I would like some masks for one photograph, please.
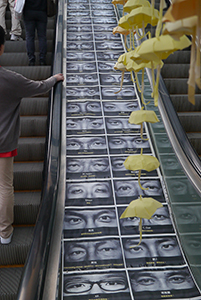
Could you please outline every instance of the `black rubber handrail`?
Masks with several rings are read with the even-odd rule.
[[[51,241],[51,236],[54,220],[54,215],[57,199],[57,195],[59,178],[60,156],[61,117],[62,83],[57,83],[51,92],[50,107],[48,124],[49,122],[49,129],[47,141],[46,161],[44,167],[44,182],[41,200],[41,205],[35,228],[33,241],[25,264],[23,273],[16,300],[37,300],[42,299],[44,281],[46,272],[50,241]],[[62,74],[62,69],[63,63],[62,58],[63,44],[61,39],[62,35],[63,17],[62,0],[58,2],[58,12],[56,26],[56,32],[53,74],[61,72]]]

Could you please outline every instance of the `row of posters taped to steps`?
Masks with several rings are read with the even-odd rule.
[[[141,106],[138,93],[129,73],[125,73],[123,87],[120,93],[121,72],[114,70],[114,65],[118,58],[125,50],[122,39],[118,34],[113,35],[112,30],[118,24],[116,11],[110,0],[67,0],[67,34],[66,57],[66,198],[62,246],[63,286],[63,299],[109,300],[116,299],[126,300],[173,299],[201,299],[200,293],[189,269],[181,248],[172,219],[171,212],[168,205],[168,198],[161,174],[160,169],[149,172],[142,170],[140,182],[145,191],[138,186],[138,171],[130,171],[126,170],[123,163],[128,155],[137,155],[143,148],[143,153],[155,156],[154,148],[146,125],[143,126],[143,140],[140,134],[140,125],[129,124],[128,119],[132,111],[139,110]],[[139,246],[139,217],[120,219],[121,214],[132,200],[140,197],[152,197],[162,203],[163,207],[158,209],[149,220],[144,219],[142,224],[143,236]],[[153,124],[163,157],[163,165],[168,161],[166,171],[169,175],[175,192],[178,193],[178,202],[182,202],[182,192],[175,180],[171,178],[176,174],[187,190],[188,185],[182,177],[184,171],[170,167],[175,165],[174,155],[164,142],[166,135],[164,127],[159,114],[156,110],[160,123]],[[145,96],[150,102],[148,108],[155,109],[147,77],[145,77]],[[195,211],[200,210],[195,205]]]

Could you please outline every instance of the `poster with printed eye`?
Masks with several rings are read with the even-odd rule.
[[[67,135],[73,135],[94,134],[103,134],[105,133],[104,126],[103,118],[84,117],[82,118],[67,118],[66,123],[66,131]]]
[[[119,135],[108,135],[108,140],[109,150],[110,154],[140,154],[142,147],[143,149],[143,153],[151,153],[151,151],[148,139],[142,139],[140,135],[123,135],[125,136]]]
[[[64,238],[75,236],[73,237],[79,237],[84,238],[88,237],[107,236],[111,236],[118,235],[117,218],[116,211],[114,207],[106,207],[104,208],[90,208],[86,207],[85,209],[75,208],[69,209],[71,208],[65,208],[64,225]]]
[[[102,136],[98,135],[100,136],[83,136],[79,137],[75,136],[69,137],[67,143],[66,147],[66,151],[67,155],[90,155],[107,154],[107,148],[105,136]]]
[[[119,299],[131,300],[131,299],[127,277],[125,271],[111,271],[107,272],[97,272],[78,274],[80,273],[68,274],[64,275],[64,300],[71,299],[80,299],[81,296],[83,300],[84,299],[89,299],[94,300],[98,298],[99,299],[112,300],[116,299],[121,300]]]
[[[139,245],[139,236],[134,236],[123,238],[123,247],[126,260],[126,264],[128,268],[143,267],[149,268],[154,266],[159,267],[163,266],[180,265],[186,265],[180,249],[179,245],[175,236],[171,235],[159,235],[161,236],[144,237],[141,243]]]
[[[114,205],[114,201],[112,189],[112,185],[111,180],[99,180],[95,181],[91,181],[89,182],[83,181],[79,181],[67,182],[66,185],[66,205],[67,207],[72,206],[96,206]]]
[[[67,116],[71,117],[86,116],[102,116],[102,109],[100,101],[79,101],[79,102],[75,100],[76,101],[68,101],[66,106]],[[82,78],[82,80],[91,81],[96,80],[96,76],[86,75],[81,77],[76,75],[76,76],[69,77],[67,80],[69,79],[69,81],[75,81],[78,79]]]
[[[144,180],[142,178],[140,182],[143,189],[143,190],[140,188],[139,183],[137,179],[128,179],[130,180],[122,179],[115,179],[114,182],[114,186],[115,196],[117,204],[128,204],[132,201],[138,198],[140,194],[143,197],[151,197],[162,203],[166,202],[161,183],[159,179],[150,179],[152,178]]]
[[[123,6],[118,4],[114,5],[111,0],[67,0],[66,41],[66,164],[65,205],[62,241],[62,281],[61,298],[65,300],[182,300],[201,300],[201,293],[194,276],[199,270],[201,263],[201,220],[200,197],[186,178],[177,160],[163,124],[159,109],[155,106],[148,74],[144,73],[144,97],[146,104],[145,109],[154,111],[159,119],[158,123],[129,124],[129,117],[132,112],[140,110],[144,105],[141,100],[141,95],[135,82],[138,77],[140,88],[142,84],[142,74],[140,70],[137,75],[113,69],[121,55],[128,51],[130,35],[125,36],[113,32],[119,21]],[[128,216],[121,218],[130,203],[134,204],[136,200],[146,198],[147,202],[154,200],[158,202],[156,210],[151,206],[138,210],[133,208]],[[138,165],[140,153],[158,158],[160,165],[157,169],[150,168],[145,164]],[[127,170],[124,164],[129,155],[137,158],[132,170]],[[127,37],[128,45],[123,44]],[[147,215],[141,215],[145,210]]]
[[[163,205],[163,207],[157,209],[150,219],[143,218],[142,221],[142,234],[171,233],[175,232],[174,231],[173,226],[169,211],[167,205]],[[120,224],[121,232],[122,235],[135,235],[140,233],[139,230],[139,224],[140,218],[136,216],[134,217],[123,218],[119,220]],[[120,217],[126,208],[126,206],[124,207],[118,207],[118,211],[119,217],[120,219]]]
[[[87,270],[100,269],[123,268],[123,262],[122,251],[119,238],[110,238],[88,239],[84,239],[69,240],[64,242],[64,270],[67,271],[79,269]]]
[[[84,179],[103,178],[107,178],[111,177],[110,172],[109,161],[107,157],[100,156],[102,157],[79,157],[73,158],[75,157],[69,157],[66,163],[66,178],[69,179],[73,179],[71,178],[78,179]]]

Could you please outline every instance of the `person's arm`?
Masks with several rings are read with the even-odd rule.
[[[14,93],[15,97],[17,97],[21,98],[34,96],[46,93],[58,82],[64,80],[64,76],[61,73],[53,75],[45,80],[37,81],[31,80],[25,77],[20,74],[16,73],[13,72],[12,81],[12,92]]]

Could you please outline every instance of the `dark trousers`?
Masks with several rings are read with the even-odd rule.
[[[39,57],[40,61],[45,61],[47,49],[47,41],[46,37],[47,23],[47,16],[46,12],[42,11],[26,11],[25,9],[24,14],[24,21],[26,36],[26,44],[27,52],[29,59],[29,61],[34,61],[35,63],[35,33],[37,30],[37,34],[39,42]]]

